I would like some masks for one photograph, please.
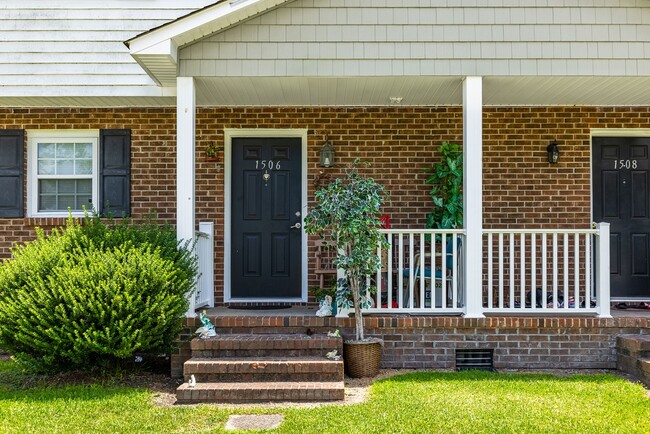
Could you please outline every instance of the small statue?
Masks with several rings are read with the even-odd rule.
[[[214,325],[212,324],[207,316],[204,310],[200,315],[200,319],[203,326],[199,328],[195,331],[199,336],[199,337],[204,339],[209,337],[213,337],[217,336]]]
[[[333,350],[327,353],[326,353],[325,357],[330,360],[341,360],[342,356],[340,355],[339,355],[337,350]]]
[[[333,315],[332,304],[332,297],[328,295],[329,296],[325,296],[324,300],[320,303],[320,307],[318,311],[316,312],[316,316],[321,317],[331,316]]]
[[[339,329],[336,329],[334,332],[330,331],[327,333],[327,337],[333,337],[338,338],[336,337],[341,337],[341,335]]]

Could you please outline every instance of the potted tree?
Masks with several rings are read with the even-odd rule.
[[[337,308],[352,308],[355,316],[355,338],[344,341],[344,350],[345,364],[349,375],[353,377],[373,376],[378,373],[381,362],[381,354],[382,340],[365,337],[363,319],[361,309],[368,307],[372,304],[372,295],[376,288],[368,284],[368,276],[374,275],[381,265],[377,250],[378,246],[386,247],[387,242],[380,232],[380,209],[384,201],[385,189],[372,178],[363,176],[358,172],[358,160],[344,177],[336,179],[315,192],[316,203],[305,218],[306,233],[319,235],[324,241],[335,248],[338,253],[334,261],[337,267],[345,272],[345,277],[337,281]]]

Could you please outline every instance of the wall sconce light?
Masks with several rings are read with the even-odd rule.
[[[320,167],[326,167],[326,168],[334,166],[334,158],[335,154],[334,149],[331,143],[326,136],[326,140],[320,151]]]
[[[550,143],[547,147],[548,161],[550,164],[554,164],[558,163],[560,155],[559,149],[556,141],[554,139],[554,141]]]

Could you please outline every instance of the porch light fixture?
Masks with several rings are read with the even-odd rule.
[[[334,158],[335,154],[334,149],[331,143],[326,136],[326,140],[320,151],[320,167],[328,168],[334,166]]]
[[[550,143],[547,147],[548,162],[551,164],[555,164],[558,163],[560,155],[559,149],[556,141],[554,139],[554,141]]]

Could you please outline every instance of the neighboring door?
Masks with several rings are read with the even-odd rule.
[[[634,137],[593,137],[593,215],[596,222],[604,221],[610,223],[611,298],[615,300],[636,299],[650,299],[650,183],[649,166],[650,138]]]
[[[231,298],[256,300],[301,298],[301,242],[302,238],[301,191],[302,186],[301,163],[301,138],[256,138],[232,138],[231,217]]]

